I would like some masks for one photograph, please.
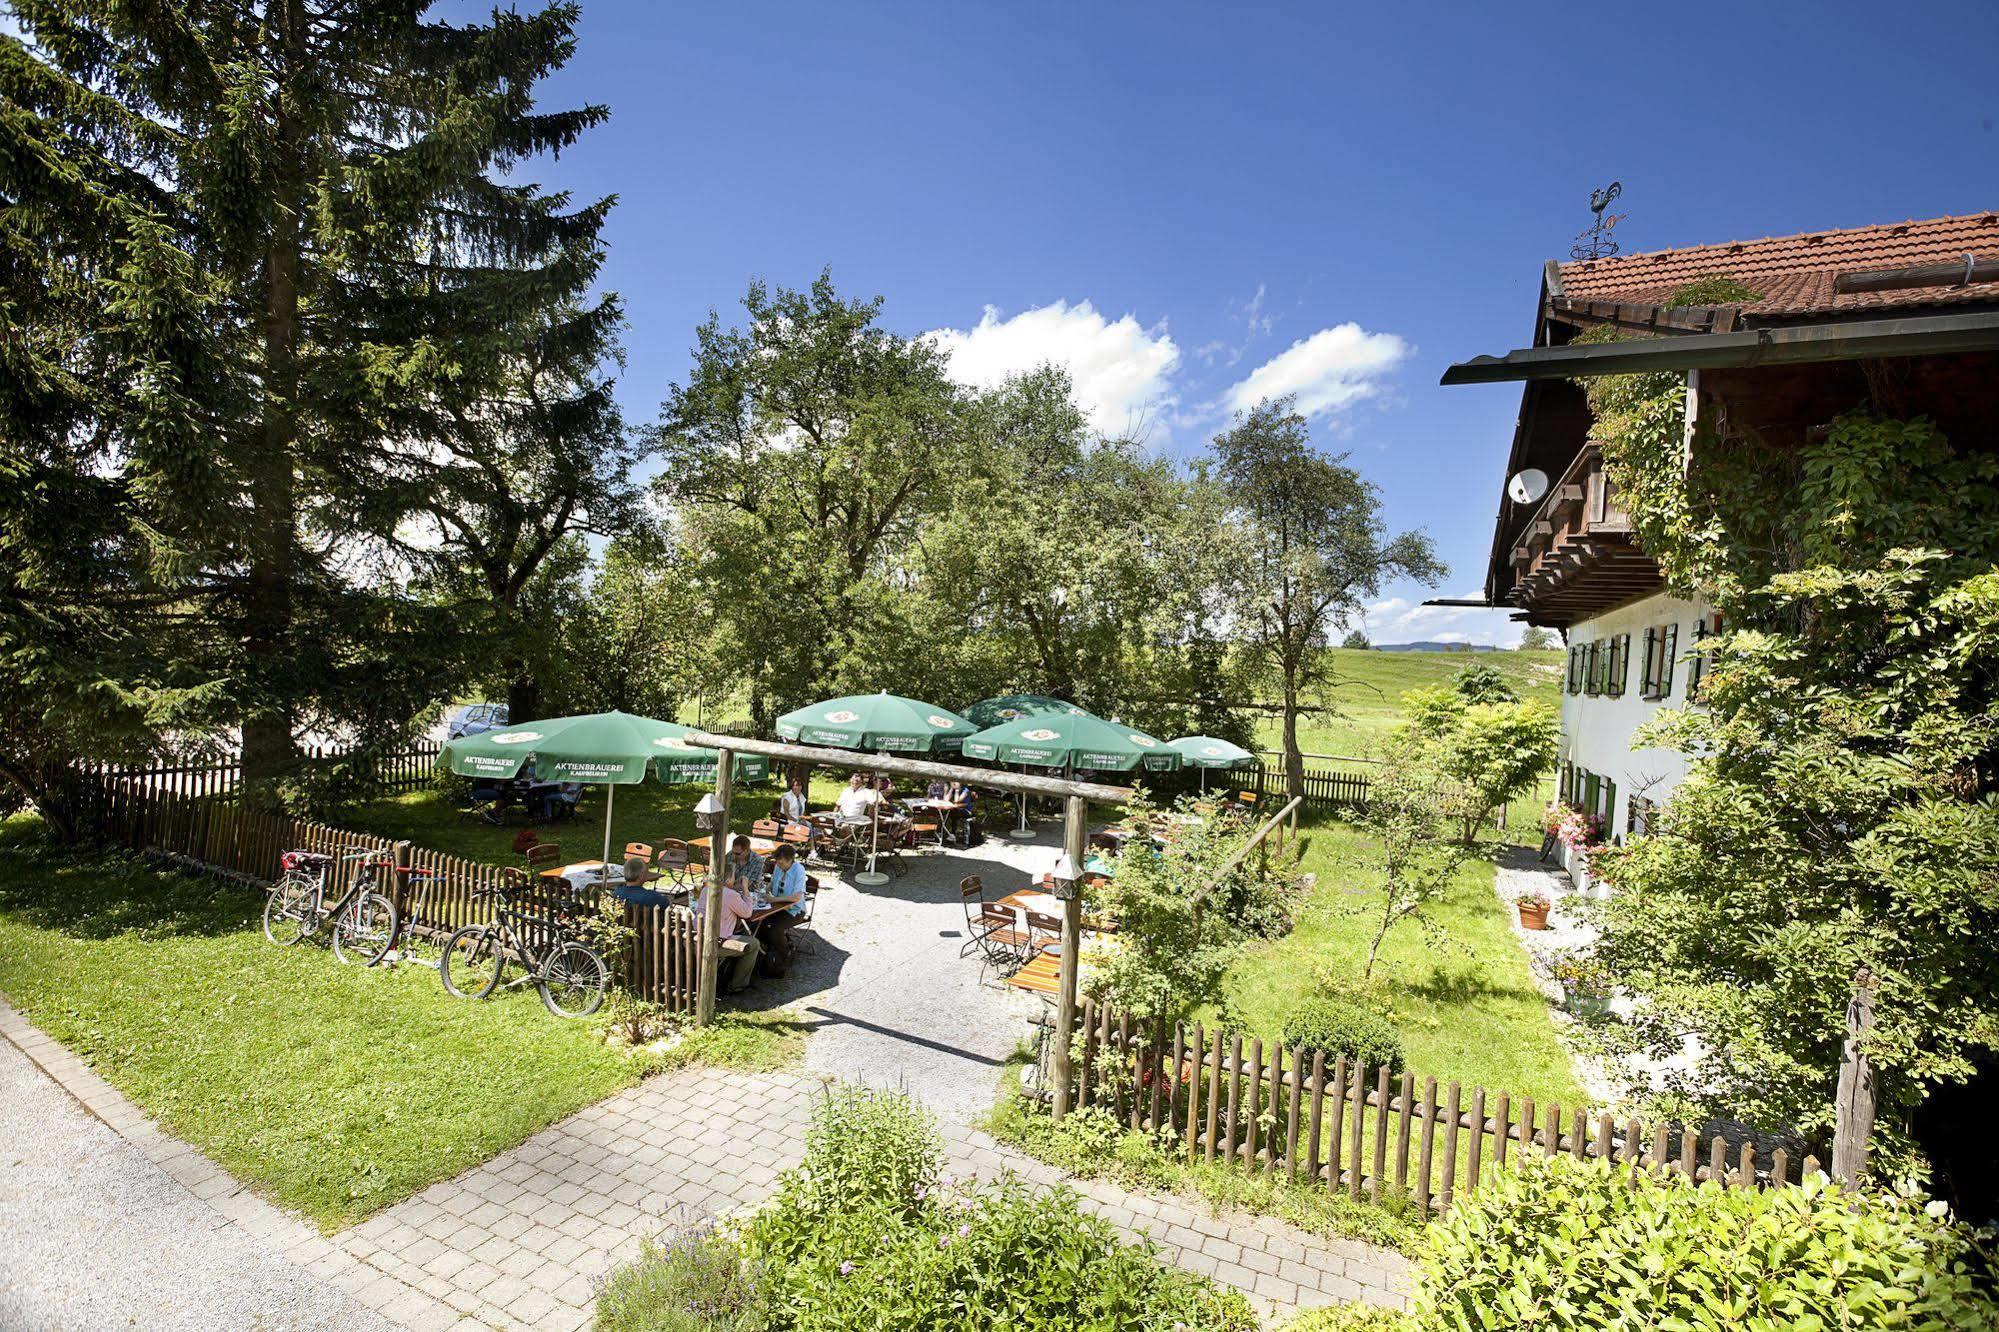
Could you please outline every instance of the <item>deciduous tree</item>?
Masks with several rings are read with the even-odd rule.
[[[1287,397],[1259,403],[1213,441],[1212,475],[1227,494],[1232,518],[1235,600],[1240,638],[1256,657],[1273,669],[1280,683],[1287,787],[1293,797],[1304,794],[1303,760],[1296,724],[1307,693],[1330,682],[1330,658],[1320,650],[1389,579],[1404,577],[1434,585],[1446,572],[1422,533],[1385,534],[1377,491],[1339,456],[1325,454],[1311,446],[1307,422]]]

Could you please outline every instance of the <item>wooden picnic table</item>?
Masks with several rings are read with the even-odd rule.
[[[1029,992],[1052,996],[1060,992],[1060,952],[1058,948],[1044,948],[1005,981],[1007,985]]]

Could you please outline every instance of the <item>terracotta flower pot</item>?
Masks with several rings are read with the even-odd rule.
[[[1550,905],[1546,903],[1533,903],[1522,901],[1517,904],[1520,922],[1523,927],[1530,930],[1547,930],[1548,924]]]

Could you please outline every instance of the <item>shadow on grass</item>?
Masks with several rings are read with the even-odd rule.
[[[1484,999],[1531,999],[1540,997],[1538,992],[1522,985],[1495,982],[1486,966],[1478,961],[1434,967],[1427,977],[1404,987],[1412,997],[1443,1006],[1462,1006]]]
[[[214,937],[251,928],[262,905],[261,895],[229,883],[162,872],[126,852],[54,845],[37,837],[9,835],[0,844],[0,913],[10,914],[33,926],[85,940],[103,940],[131,933],[151,937]]]

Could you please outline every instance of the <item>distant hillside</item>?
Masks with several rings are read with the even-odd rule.
[[[1373,645],[1371,650],[1387,652],[1428,652],[1461,654],[1500,651],[1496,647],[1489,645],[1450,643],[1438,641],[1420,641],[1410,643]]]
[[[1329,699],[1341,715],[1314,713],[1300,718],[1300,742],[1305,751],[1348,756],[1365,756],[1365,750],[1402,716],[1402,695],[1415,688],[1446,683],[1473,663],[1497,669],[1525,697],[1540,697],[1557,706],[1564,658],[1562,651],[1497,651],[1475,655],[1461,651],[1421,650],[1417,644],[1401,650],[1327,648],[1328,666],[1335,682]],[[1258,726],[1257,746],[1275,749],[1282,736],[1278,717],[1266,714]]]

